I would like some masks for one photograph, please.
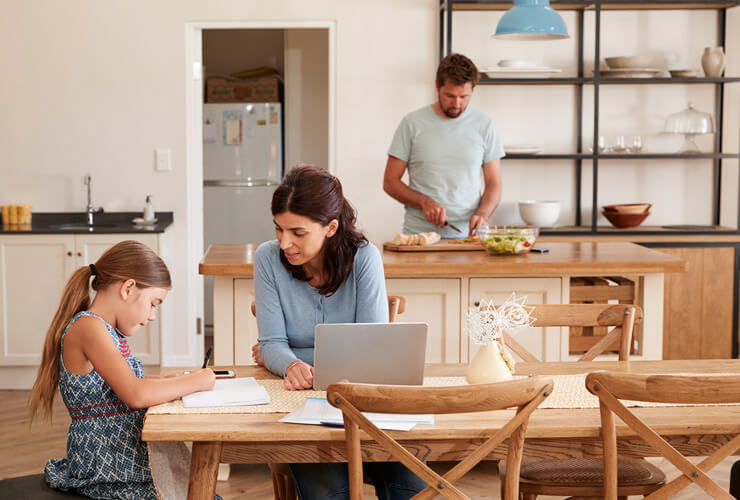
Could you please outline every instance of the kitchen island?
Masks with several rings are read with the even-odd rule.
[[[637,359],[660,359],[662,354],[664,273],[685,272],[687,265],[682,259],[628,242],[547,242],[548,253],[513,256],[489,256],[485,251],[443,252],[382,252],[389,295],[403,295],[406,299],[406,311],[398,321],[422,321],[429,324],[426,359],[428,363],[467,363],[474,352],[474,346],[469,343],[466,332],[467,310],[482,300],[492,300],[501,304],[512,292],[525,297],[528,304],[571,302],[571,277],[609,277],[610,293],[626,280],[634,284],[637,300],[643,309],[642,329],[638,336],[633,356]],[[251,313],[251,304],[254,299],[253,282],[253,260],[257,244],[211,245],[199,265],[200,274],[214,276],[214,363],[220,365],[251,365],[251,347],[257,340],[257,324]],[[517,340],[542,359],[553,361],[574,359],[569,344],[569,328],[533,328],[516,332]]]

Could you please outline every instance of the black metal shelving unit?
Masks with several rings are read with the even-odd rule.
[[[714,115],[717,123],[714,150],[721,152],[723,121],[724,84],[740,82],[740,77],[704,78],[601,78],[598,63],[594,69],[594,76],[584,76],[584,12],[595,12],[595,34],[594,61],[600,61],[601,12],[610,10],[701,9],[716,10],[720,12],[718,26],[718,45],[725,47],[726,9],[740,5],[740,0],[701,1],[697,0],[550,0],[551,7],[557,10],[577,10],[577,50],[578,54],[577,77],[531,78],[481,78],[480,85],[574,85],[576,89],[576,122],[574,127],[577,153],[565,154],[508,154],[506,160],[570,159],[575,162],[575,227],[583,227],[581,213],[582,180],[583,160],[591,161],[593,174],[592,185],[592,210],[589,233],[598,233],[598,183],[599,161],[668,159],[713,160],[713,218],[711,226],[719,227],[720,219],[722,160],[740,158],[739,153],[704,153],[692,154],[670,153],[631,154],[611,154],[583,152],[583,87],[587,85],[593,86],[594,99],[593,142],[590,149],[596,152],[599,133],[599,90],[602,85],[714,85],[716,89],[716,103]],[[508,10],[512,5],[512,0],[440,0],[440,59],[451,52],[453,27],[452,17],[453,11],[478,10]],[[718,230],[694,230],[687,234],[714,233]],[[722,230],[723,233],[740,234],[740,227],[733,230]],[[621,233],[646,234],[646,231],[624,231]],[[738,221],[740,221],[740,196],[738,206]],[[586,234],[580,230],[576,230],[577,234]]]

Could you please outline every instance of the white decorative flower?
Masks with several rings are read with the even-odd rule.
[[[501,337],[506,329],[525,327],[530,327],[536,319],[530,315],[535,307],[523,305],[527,297],[518,298],[513,294],[500,306],[496,307],[493,300],[489,301],[481,300],[477,308],[471,307],[468,316],[468,335],[475,344],[486,345]]]

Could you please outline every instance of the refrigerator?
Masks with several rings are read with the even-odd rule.
[[[204,250],[211,244],[246,243],[256,244],[275,238],[274,226],[270,206],[273,191],[283,176],[283,125],[282,108],[280,102],[256,103],[204,103],[203,112]],[[212,277],[205,276],[205,325],[212,325]]]

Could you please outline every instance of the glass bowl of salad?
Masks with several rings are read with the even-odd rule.
[[[494,226],[486,228],[484,227],[478,229],[478,233],[482,243],[486,250],[490,255],[515,255],[527,253],[531,250],[535,243],[539,232],[538,228],[533,226]]]

